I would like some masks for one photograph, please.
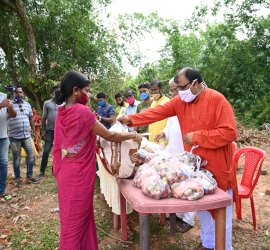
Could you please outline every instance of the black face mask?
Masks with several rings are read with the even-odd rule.
[[[118,105],[122,107],[123,105],[124,107],[124,101],[123,101],[119,104]]]

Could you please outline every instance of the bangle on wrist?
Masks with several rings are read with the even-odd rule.
[[[102,117],[100,115],[99,120],[100,122]]]

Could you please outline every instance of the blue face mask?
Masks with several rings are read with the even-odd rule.
[[[144,100],[148,99],[149,95],[150,94],[145,93],[141,93],[140,96],[141,99]]]
[[[98,101],[98,105],[102,107],[105,105],[105,101],[103,99],[102,101]]]
[[[21,97],[13,99],[17,102],[20,102],[24,99]]]

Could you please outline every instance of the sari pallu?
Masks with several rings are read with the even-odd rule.
[[[60,249],[85,250],[98,249],[94,215],[93,202],[95,178],[96,174],[95,157],[96,134],[91,131],[96,122],[96,118],[89,108],[80,104],[76,104],[69,108],[59,107],[58,114],[56,118],[55,128],[53,156],[54,156],[53,164],[55,177],[58,185],[59,211],[61,228],[60,241]],[[79,152],[71,157],[65,156],[62,160],[62,150],[71,147],[85,138],[85,142]]]

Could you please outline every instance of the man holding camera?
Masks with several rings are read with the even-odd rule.
[[[9,139],[7,133],[7,119],[8,115],[13,118],[16,117],[16,112],[13,108],[13,103],[9,100],[7,99],[7,95],[3,93],[0,92],[0,125],[1,123],[0,130],[0,198],[4,198],[6,196],[10,194],[6,189],[6,183],[8,168],[8,157]]]
[[[27,156],[26,159],[27,170],[26,175],[28,182],[37,182],[38,180],[33,177],[34,155],[33,143],[32,143],[30,127],[31,126],[32,131],[34,138],[34,142],[36,139],[35,128],[32,109],[29,103],[23,100],[23,90],[21,86],[16,86],[14,91],[13,108],[17,111],[17,115],[14,119],[11,115],[8,116],[8,120],[10,141],[10,145],[12,150],[13,158],[13,167],[15,175],[16,180],[15,182],[15,186],[19,187],[21,186],[20,171],[21,147],[25,150]]]

